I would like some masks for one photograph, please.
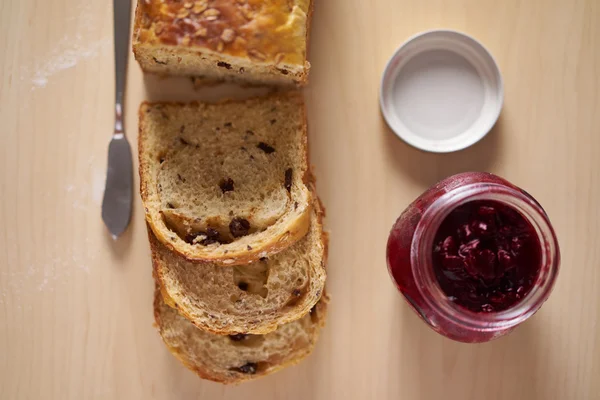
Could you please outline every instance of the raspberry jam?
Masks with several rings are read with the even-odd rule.
[[[403,212],[392,228],[387,245],[387,258],[389,272],[396,285],[415,312],[437,332],[452,339],[465,342],[483,342],[504,335],[535,313],[549,296],[558,272],[560,256],[557,240],[547,215],[537,201],[524,191],[498,176],[485,173],[464,173],[447,178],[426,191]]]
[[[490,312],[506,310],[520,301],[532,288],[539,271],[541,260],[541,246],[533,226],[516,211],[497,202],[489,201],[474,201],[458,207],[450,212],[440,226],[434,240],[433,255],[433,269],[438,282],[442,290],[451,301],[474,312]]]

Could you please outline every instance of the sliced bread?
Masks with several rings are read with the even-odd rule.
[[[310,230],[304,238],[289,248],[275,255],[244,266],[221,267],[215,264],[193,264],[171,252],[158,242],[153,234],[149,232],[153,263],[154,273],[166,302],[199,327],[207,331],[220,334],[246,333],[263,334],[273,331],[279,325],[293,321],[302,317],[315,305],[323,293],[326,277],[325,267],[327,252],[327,238],[322,229],[320,206],[317,202],[312,214]]]
[[[311,204],[311,194],[306,184],[308,176],[306,115],[302,95],[296,92],[288,92],[242,101],[230,101],[214,104],[143,103],[140,110],[139,156],[140,164],[141,193],[147,220],[158,240],[192,262],[211,262],[221,265],[241,265],[275,254],[293,244],[305,235],[309,227]]]
[[[173,309],[165,304],[160,292],[156,290],[154,300],[154,316],[160,335],[168,348],[184,365],[202,378],[227,384],[238,383],[271,374],[287,366],[296,364],[312,352],[321,330],[325,323],[328,297],[324,295],[305,317],[279,327],[276,331],[263,335],[216,335],[199,329]]]

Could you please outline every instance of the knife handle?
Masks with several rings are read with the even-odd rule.
[[[123,124],[123,104],[126,81],[127,65],[129,53],[130,26],[131,22],[131,0],[113,0],[114,28],[115,73],[116,88],[115,109],[115,133],[124,133]]]

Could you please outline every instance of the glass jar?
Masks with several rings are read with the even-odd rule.
[[[560,253],[555,233],[543,208],[532,196],[500,177],[487,173],[462,173],[443,180],[426,191],[405,210],[393,226],[387,244],[387,260],[389,272],[397,287],[415,312],[435,331],[454,340],[471,343],[488,341],[506,334],[535,313],[549,296],[557,276],[560,260]],[[442,223],[450,213],[458,207],[474,201],[491,201],[518,212],[531,226],[539,245],[539,267],[531,283],[531,289],[517,302],[503,310],[491,312],[476,312],[455,303],[442,289],[434,271],[433,260],[434,239]]]

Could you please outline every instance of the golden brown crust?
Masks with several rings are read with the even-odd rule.
[[[328,232],[324,230],[322,232],[322,241],[324,244],[323,262],[326,269],[329,257],[329,248],[330,236]],[[324,211],[320,213],[320,221],[321,225],[323,223],[322,221],[325,216],[325,208],[320,208]],[[319,198],[319,203],[321,203],[320,199]]]
[[[317,181],[316,176],[314,172],[314,166],[310,165],[309,171],[307,172],[308,176],[307,186],[309,186],[310,190],[314,194],[313,198],[316,203],[314,208],[317,212],[318,219],[318,223],[322,226],[324,226],[324,220],[326,216],[326,209],[320,197],[317,195],[316,182]],[[322,228],[322,241],[324,244],[324,251],[323,262],[326,267],[329,255],[329,245],[330,237],[329,232]]]
[[[177,246],[171,241],[182,242],[177,235],[167,237],[164,232],[158,226],[151,212],[145,207],[146,220],[158,240],[171,250],[179,254],[189,261],[197,263],[210,262],[225,266],[249,264],[261,258],[276,254],[292,245],[305,236],[310,226],[310,216],[312,212],[312,192],[309,191],[307,200],[308,204],[302,215],[287,224],[269,238],[264,244],[252,246],[251,251],[246,248],[230,249],[224,254],[195,251],[194,247],[181,244]],[[172,105],[185,105],[180,102],[145,102],[141,104],[138,114],[139,121],[138,138],[138,152],[140,184],[140,193],[144,205],[153,197],[149,188],[152,183],[151,168],[147,163],[144,155],[146,151],[143,135],[145,121],[144,114],[148,106],[161,104]],[[301,93],[295,91],[270,93],[262,98],[267,101],[271,98],[291,98],[300,99],[299,105],[302,109],[303,115],[303,123],[302,128],[305,133],[303,137],[304,159],[305,165],[309,166],[308,153],[307,116]],[[310,179],[308,167],[303,176],[303,182],[307,183]],[[240,101],[230,99],[219,101],[217,104],[235,103]],[[198,105],[198,102],[192,102],[191,105]]]
[[[278,253],[286,249],[304,237],[308,231],[310,226],[310,221],[311,207],[309,206],[304,213],[285,230],[275,235],[271,236],[269,242],[261,246],[253,247],[251,251],[246,248],[241,248],[236,251],[228,251],[226,256],[212,255],[208,254],[198,255],[194,252],[189,250],[175,247],[170,241],[171,237],[165,236],[161,230],[156,227],[154,220],[147,216],[146,221],[148,222],[156,237],[170,250],[179,254],[189,261],[196,263],[204,263],[209,262],[225,266],[242,265],[254,262],[261,258],[270,256]]]
[[[305,66],[309,16],[312,10],[312,0],[139,0],[137,8],[134,29],[134,48],[139,44],[181,46],[223,54],[235,57],[243,57],[258,63]]]
[[[311,0],[310,3],[308,12],[307,17],[306,40],[306,53],[307,57],[308,57],[310,46],[310,38],[312,27],[312,18],[314,10],[314,1]],[[310,69],[310,63],[307,61],[305,62],[307,71]]]

